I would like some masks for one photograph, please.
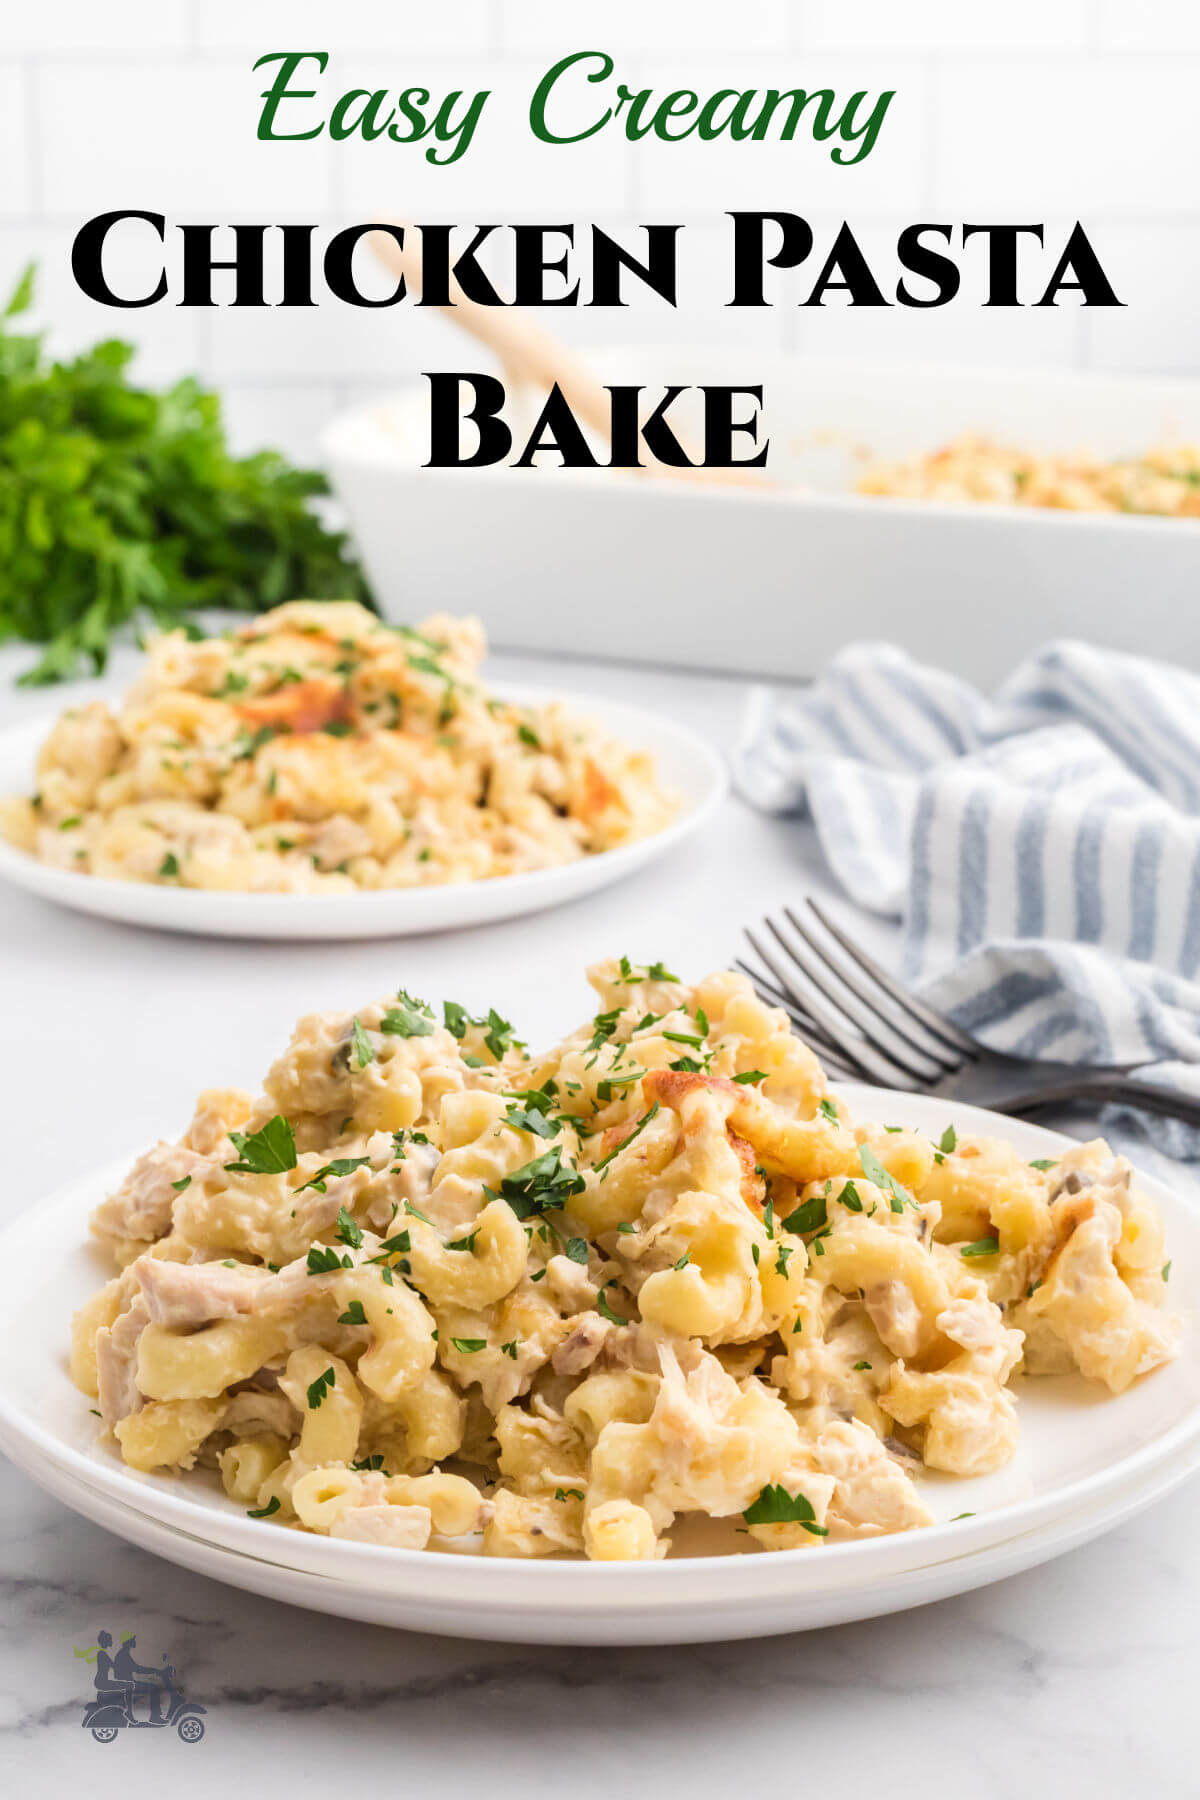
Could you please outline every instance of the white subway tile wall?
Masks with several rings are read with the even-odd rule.
[[[1200,6],[1189,0],[1007,0],[1002,9],[949,0],[557,0],[457,0],[434,7],[405,0],[47,0],[0,11],[0,301],[30,257],[39,263],[38,315],[63,355],[103,336],[126,336],[138,346],[138,370],[156,383],[193,370],[222,388],[235,441],[312,457],[323,422],[343,404],[438,367],[474,367],[476,355],[443,320],[406,305],[352,311],[329,299],[309,309],[107,308],[85,298],[70,275],[71,241],[86,217],[111,207],[162,210],[170,222],[314,222],[316,259],[337,227],[367,218],[576,223],[578,271],[586,283],[588,223],[640,249],[639,221],[681,222],[679,309],[632,285],[623,310],[555,308],[545,318],[573,342],[708,340],[876,360],[1200,373],[1193,295],[1200,281],[1200,108]],[[561,56],[607,50],[616,66],[604,81],[595,63],[577,69],[557,116],[585,123],[615,103],[618,82],[633,90],[832,87],[840,98],[896,90],[873,154],[848,168],[831,161],[831,144],[630,141],[613,125],[569,147],[547,147],[531,135],[526,110],[537,79]],[[897,231],[910,221],[1046,222],[1048,251],[1027,263],[1022,297],[1032,302],[1071,223],[1082,218],[1125,306],[1117,312],[1081,309],[1070,295],[1056,308],[984,308],[986,246],[962,251],[963,294],[944,309],[847,308],[842,295],[806,305],[822,259],[843,218],[850,219],[885,293],[895,293]],[[434,99],[491,90],[473,145],[448,167],[431,162],[425,142],[257,142],[258,98],[274,71],[252,69],[256,56],[286,48],[329,52],[324,76],[311,64],[292,83],[317,95],[283,103],[280,129],[309,129],[345,89],[426,87]],[[729,310],[729,208],[798,211],[811,221],[817,243],[804,268],[769,278],[770,309]],[[147,262],[132,236],[114,239],[104,265],[114,291],[132,294]],[[178,273],[178,238],[167,246],[168,273]],[[228,256],[228,230],[213,241]]]

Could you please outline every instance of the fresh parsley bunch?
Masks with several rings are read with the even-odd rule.
[[[308,503],[329,490],[322,473],[294,468],[276,451],[234,459],[226,444],[218,397],[189,377],[161,393],[134,386],[127,377],[134,347],[108,340],[68,362],[50,361],[39,334],[20,335],[9,323],[33,302],[34,266],[22,276],[0,320],[0,640],[23,639],[48,646],[40,661],[20,679],[27,684],[50,683],[75,674],[86,660],[101,671],[114,629],[138,618],[166,627],[187,624],[193,609],[218,606],[254,613],[291,598],[366,598],[363,576],[346,554],[344,534],[326,530]]]

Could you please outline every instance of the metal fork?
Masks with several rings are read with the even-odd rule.
[[[1131,1065],[1099,1069],[1010,1056],[985,1048],[890,975],[809,895],[798,910],[785,906],[782,918],[764,917],[761,931],[746,928],[745,936],[760,966],[738,959],[762,998],[783,1008],[834,1077],[953,1099],[1014,1115],[1082,1102],[1093,1105],[1124,1103],[1200,1127],[1200,1101],[1131,1077]]]

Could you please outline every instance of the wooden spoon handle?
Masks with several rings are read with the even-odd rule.
[[[445,317],[496,354],[508,374],[519,382],[530,382],[547,391],[557,382],[575,416],[595,429],[611,448],[610,400],[606,390],[584,363],[556,338],[512,307],[485,307],[467,296],[452,273],[449,286],[452,304],[439,309]],[[405,278],[409,292],[423,293],[422,251],[414,229],[408,227],[403,248],[389,233],[372,233],[367,240],[381,261],[395,274]]]

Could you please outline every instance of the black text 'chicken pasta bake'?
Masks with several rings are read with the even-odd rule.
[[[787,1549],[910,1529],[931,1522],[918,1483],[923,1467],[969,1477],[1003,1466],[1018,1442],[1011,1375],[1074,1370],[1115,1394],[1175,1354],[1177,1326],[1165,1313],[1162,1223],[1125,1164],[1099,1141],[1030,1165],[999,1141],[923,1136],[851,1120],[811,1053],[738,974],[719,973],[689,988],[660,964],[636,968],[623,958],[590,971],[601,1010],[551,1051],[532,1055],[494,1011],[477,1018],[448,1001],[441,1016],[404,991],[349,1014],[304,1017],[257,1099],[229,1089],[204,1093],[184,1138],[148,1151],[92,1221],[122,1271],[76,1315],[72,1372],[137,1470],[217,1468],[227,1493],[258,1518],[358,1542],[522,1557],[581,1553],[598,1560],[658,1558],[687,1514],[735,1521],[744,1548]]]
[[[193,641],[179,630],[151,641],[146,669],[115,713],[101,700],[63,714],[38,755],[36,794],[3,803],[0,820],[7,838],[49,865],[99,876],[197,889],[307,894],[402,888],[476,880],[555,867],[644,838],[668,824],[677,808],[659,785],[651,757],[607,736],[562,704],[521,706],[490,695],[477,676],[486,643],[478,621],[435,616],[417,629],[390,627],[355,602],[296,602],[280,606],[230,634]]]

